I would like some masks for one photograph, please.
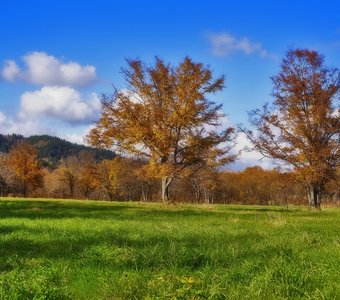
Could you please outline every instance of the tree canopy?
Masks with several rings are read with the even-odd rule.
[[[250,113],[250,121],[256,131],[243,130],[251,140],[256,150],[260,151],[264,156],[284,161],[293,167],[304,181],[309,193],[310,204],[314,207],[320,207],[322,193],[326,183],[334,176],[340,157],[340,118],[339,102],[340,98],[340,71],[334,68],[327,67],[324,62],[324,57],[315,51],[304,49],[291,49],[287,53],[281,65],[281,70],[277,75],[272,77],[274,101],[271,106],[267,104],[261,110],[257,109]]]
[[[234,160],[235,156],[230,154],[231,144],[234,137],[234,129],[230,127],[220,130],[221,120],[224,116],[221,110],[221,106],[208,99],[208,96],[222,90],[224,86],[224,77],[213,78],[212,70],[200,63],[195,63],[187,56],[177,67],[156,58],[154,65],[148,66],[140,60],[127,60],[128,67],[122,70],[127,84],[126,89],[116,90],[111,97],[104,96],[102,104],[102,116],[88,136],[88,141],[95,146],[110,147],[114,146],[116,150],[138,155],[148,159],[148,164],[145,171],[148,176],[162,178],[162,198],[165,202],[169,200],[169,188],[172,180],[186,168],[195,165],[202,165],[211,163],[223,165]]]

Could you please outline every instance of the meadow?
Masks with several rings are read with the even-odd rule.
[[[302,207],[233,206],[219,205],[209,206],[148,204],[134,203],[61,200],[12,199],[0,199],[0,299],[340,299],[340,209],[326,207],[321,211],[312,211]]]

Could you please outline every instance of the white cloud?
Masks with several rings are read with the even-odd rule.
[[[1,112],[0,113],[0,125],[4,124],[6,120],[6,119],[5,115]]]
[[[235,170],[239,171],[245,168],[257,165],[265,169],[271,169],[275,166],[272,159],[263,158],[262,154],[257,151],[253,150],[251,143],[244,133],[240,132],[237,133],[234,145],[231,150],[231,154],[236,154],[238,155],[237,159],[234,164],[230,164],[225,167],[228,169]],[[220,118],[220,126],[216,127],[212,126],[206,126],[206,131],[219,130],[217,131],[224,130],[230,127],[237,127],[229,120],[228,116],[224,115],[224,116]],[[230,146],[230,143],[223,143],[219,146],[222,148]],[[220,113],[222,114],[222,110]]]
[[[137,104],[138,103],[143,103],[143,100],[140,95],[139,96],[136,92],[128,90],[129,89],[121,89],[120,92],[123,96],[129,98],[129,100],[133,103]]]
[[[90,65],[81,66],[79,63],[70,61],[66,63],[55,57],[44,52],[33,52],[24,56],[23,59],[25,67],[24,69],[20,69],[16,62],[12,60],[7,60],[1,73],[3,78],[8,81],[14,82],[15,81],[22,81],[34,84],[41,85],[76,86],[85,86],[95,81],[96,79],[96,70],[94,66]]]
[[[218,111],[218,114],[220,114],[220,116],[218,120],[219,124],[218,126],[209,125],[205,124],[204,127],[205,131],[207,132],[211,132],[215,131],[220,132],[225,130],[230,127],[233,127],[233,125],[230,121],[227,115],[225,115],[222,111]]]
[[[67,133],[69,134],[62,135],[62,137],[61,138],[66,140],[72,143],[79,144],[84,144],[84,138],[86,135],[79,134],[75,133]]]
[[[237,52],[245,53],[246,55],[255,54],[259,55],[261,57],[267,57],[271,56],[269,52],[263,47],[261,43],[257,42],[253,42],[248,39],[250,38],[245,37],[239,38],[227,33],[210,33],[206,36],[211,46],[211,51],[213,55],[218,56],[227,56]]]
[[[1,73],[2,77],[7,81],[13,82],[13,80],[14,82],[19,75],[20,77],[20,69],[14,60],[8,60],[3,64],[5,65]]]
[[[33,119],[37,117],[52,117],[72,124],[79,123],[90,123],[97,119],[99,115],[101,107],[100,101],[96,94],[92,93],[90,97],[84,100],[79,92],[72,88],[68,87],[46,86],[37,91],[31,92],[25,92],[21,97],[21,109],[19,115],[21,119]]]
[[[64,139],[73,143],[80,144],[86,144],[85,139],[85,138],[89,133],[92,128],[94,128],[94,126],[93,124],[85,127],[77,128],[72,132],[69,131],[69,129],[66,133],[65,131],[60,133],[59,136],[60,137],[63,139]]]
[[[235,153],[240,153],[239,157],[235,164],[237,168],[242,169],[246,167],[254,166],[257,165],[265,169],[271,169],[275,166],[273,162],[273,160],[267,158],[263,158],[262,154],[257,151],[253,150],[251,150],[252,146],[251,143],[244,133],[240,132],[237,136],[236,140],[236,144],[234,149]]]
[[[1,111],[0,113],[0,133],[5,134],[20,134],[25,136],[29,136],[35,134],[47,134],[52,133],[51,129],[43,127],[38,120],[23,120],[16,118],[6,117]]]
[[[30,119],[24,119],[19,116],[7,116],[2,112],[0,110],[0,134],[18,134],[22,135],[26,137],[34,135],[40,135],[47,134],[53,136],[57,136],[61,138],[69,141],[73,143],[81,144],[85,144],[85,138],[94,126],[93,124],[89,125],[88,124],[76,126],[71,126],[67,124],[63,123],[59,123],[58,126],[50,119],[45,120],[40,118]]]

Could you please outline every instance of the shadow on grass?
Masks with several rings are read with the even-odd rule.
[[[22,225],[6,225],[0,224],[0,236],[8,234],[10,234],[19,230],[21,230],[25,227]]]
[[[119,203],[111,205],[106,204],[102,206],[100,202],[92,203],[79,203],[63,201],[10,201],[2,200],[0,203],[0,219],[11,218],[42,219],[58,219],[69,218],[104,219],[121,220],[148,219],[174,217],[194,218],[198,216],[203,217],[232,214],[237,211],[237,215],[245,216],[251,212],[255,213],[270,212],[290,213],[294,211],[282,209],[275,207],[251,207],[247,206],[243,207],[227,206],[222,209],[206,210],[198,208],[184,207],[166,207],[162,208],[151,206],[140,205],[137,203]]]
[[[112,267],[124,269],[169,267],[174,265],[191,269],[200,268],[207,265],[214,265],[218,259],[220,265],[228,264],[223,255],[219,258],[211,257],[204,253],[204,249],[208,249],[214,244],[224,247],[246,241],[258,242],[262,237],[256,233],[225,234],[216,238],[207,236],[207,233],[185,233],[179,236],[177,231],[157,231],[157,224],[164,222],[175,222],[180,218],[204,218],[219,215],[224,216],[226,212],[216,210],[210,211],[180,207],[176,208],[148,206],[118,203],[113,205],[94,203],[86,203],[42,201],[4,201],[0,202],[0,220],[11,219],[19,224],[0,224],[0,268],[8,269],[8,263],[14,256],[20,260],[14,264],[24,264],[25,260],[64,260],[75,263],[90,260],[97,264],[106,264]],[[94,232],[81,229],[74,225],[70,228],[58,228],[53,225],[54,220],[74,218],[91,219],[101,222],[98,230]],[[129,227],[129,221],[151,222],[153,226],[135,231],[134,227]],[[24,219],[35,220],[41,219],[48,221],[47,226],[25,226]],[[115,221],[124,221],[116,228],[104,227]],[[89,250],[97,247],[102,250],[89,254]],[[107,257],[103,259],[104,252],[108,250]],[[156,251],[152,256],[149,251]],[[150,228],[155,230],[150,232]],[[105,248],[103,252],[101,247]]]
[[[22,227],[18,235],[0,241],[0,272],[10,270],[19,267],[24,267],[27,261],[55,261],[62,260],[72,264],[78,264],[108,267],[123,270],[121,271],[148,269],[153,270],[161,268],[184,268],[190,270],[196,270],[201,268],[214,266],[219,267],[226,267],[234,262],[246,259],[249,255],[249,249],[245,248],[235,255],[221,250],[228,245],[238,248],[240,244],[249,245],[260,243],[263,237],[258,234],[250,233],[244,233],[236,235],[228,234],[224,235],[223,240],[210,238],[203,234],[193,234],[180,237],[173,234],[165,236],[160,233],[136,238],[132,231],[122,230],[102,231],[95,235],[79,234],[75,231],[70,230],[70,235],[65,234],[64,230],[48,228],[44,231]],[[222,249],[211,254],[210,250],[211,244]],[[265,254],[262,251],[255,255],[261,256]],[[265,256],[272,255],[270,250]],[[17,230],[16,226],[13,226],[12,231]],[[48,232],[48,239],[44,236]],[[6,229],[11,231],[10,226]],[[251,253],[252,258],[255,253]]]
[[[78,217],[99,218],[106,218],[109,216],[119,216],[120,212],[129,210],[134,207],[126,205],[109,206],[87,205],[64,202],[42,201],[0,201],[0,218],[26,218],[30,219],[45,218],[49,219],[70,218]]]
[[[65,202],[41,201],[4,201],[0,201],[0,219],[11,218],[38,219],[55,219],[72,218],[101,219],[124,220],[131,220],[143,218],[147,218],[180,217],[210,216],[219,213],[225,213],[220,211],[208,211],[196,209],[184,208],[179,209],[166,207],[162,208],[158,208],[132,204],[124,204],[120,203],[116,205],[100,205],[100,202],[93,204],[87,204],[70,202],[70,203]]]

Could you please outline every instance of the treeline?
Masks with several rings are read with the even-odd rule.
[[[97,161],[105,159],[113,159],[115,155],[112,151],[104,149],[100,149],[78,144],[73,143],[54,136],[44,135],[36,135],[25,138],[24,136],[16,134],[8,135],[4,135],[0,134],[0,152],[4,153],[8,153],[12,147],[20,143],[24,142],[29,144],[33,146],[37,151],[37,156],[41,163],[45,164],[46,167],[56,167],[58,163],[61,159],[65,159],[70,156],[75,156],[82,152],[89,153],[94,156]]]
[[[147,176],[144,170],[147,162],[130,158],[115,157],[114,159],[97,161],[94,155],[88,152],[81,152],[77,155],[73,155],[61,160],[55,168],[48,168],[39,161],[37,151],[33,146],[26,143],[19,143],[10,150],[8,154],[2,154],[0,158],[0,188],[1,196],[64,198],[105,200],[156,202],[161,200],[161,186],[159,181]],[[176,202],[199,203],[214,203],[272,205],[306,204],[306,191],[303,184],[293,172],[286,172],[280,169],[265,170],[257,166],[247,168],[240,172],[234,172],[209,168],[189,169],[173,181],[170,192],[172,201]],[[340,203],[339,181],[332,181],[328,184],[324,194],[324,202],[336,205]]]

